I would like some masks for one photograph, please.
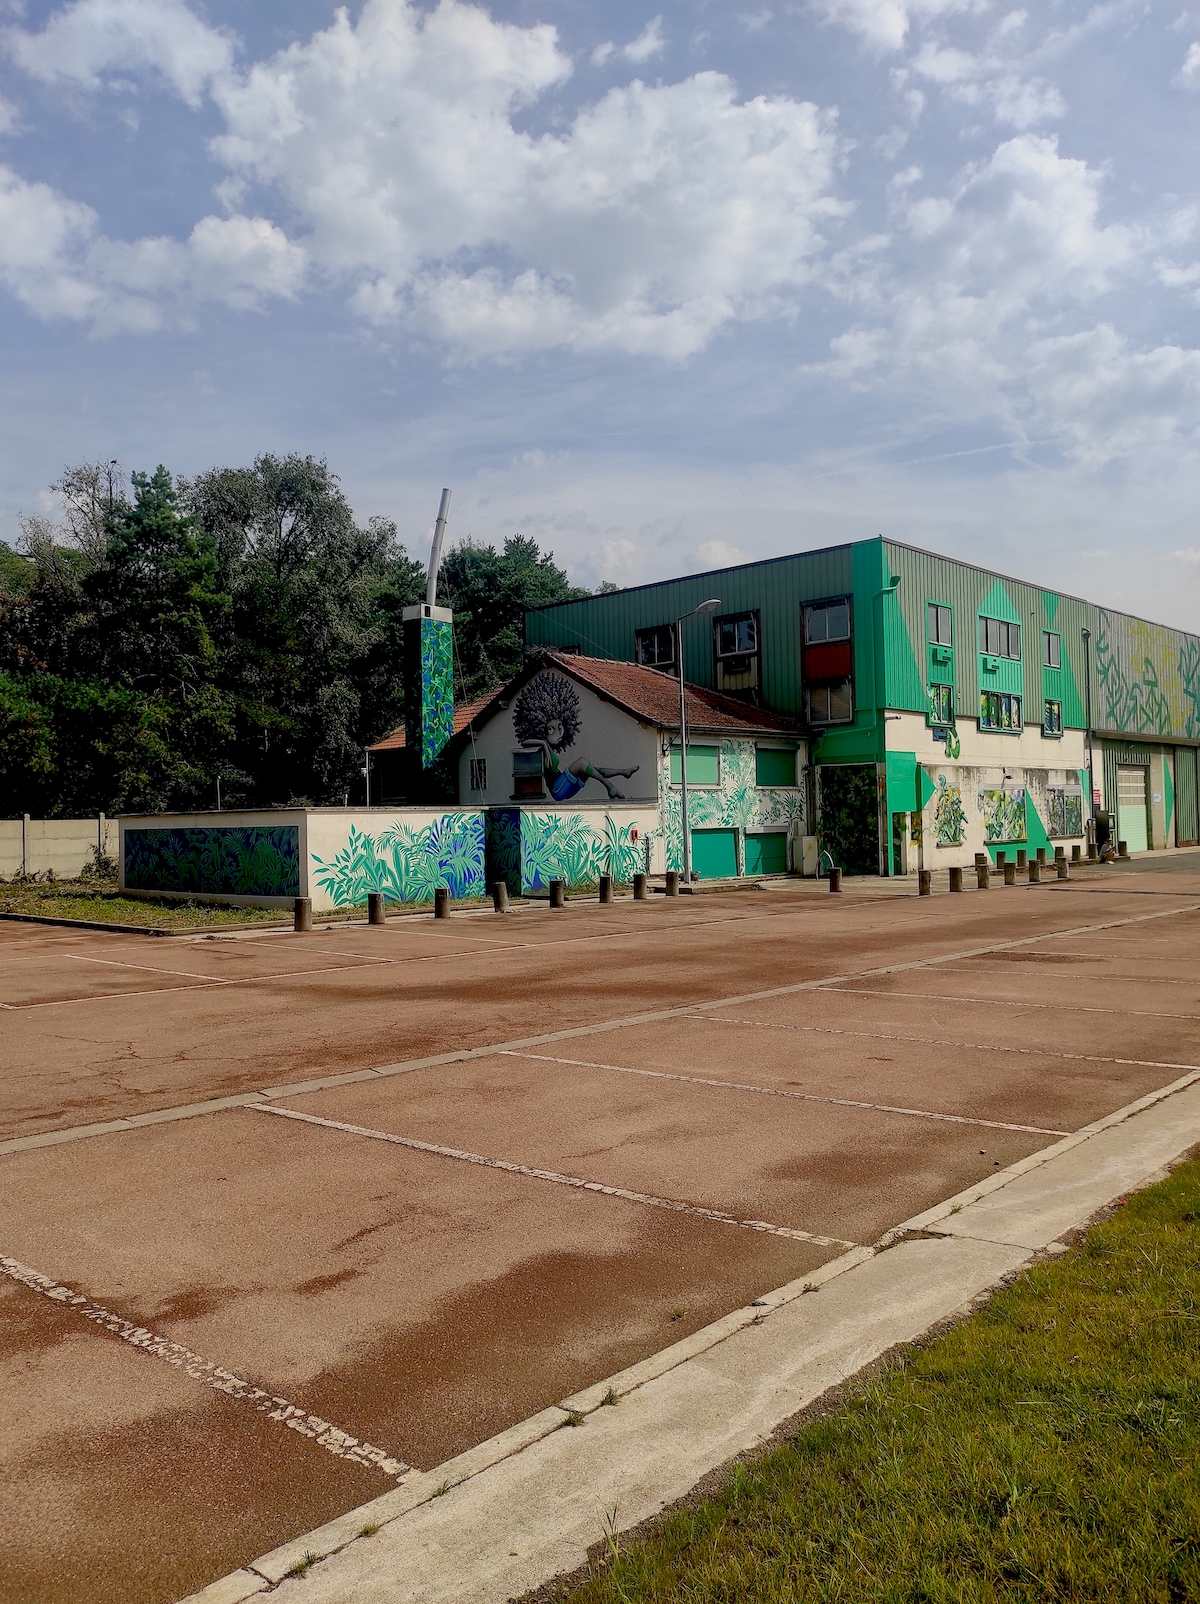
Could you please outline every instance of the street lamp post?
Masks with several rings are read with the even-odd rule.
[[[689,616],[714,613],[721,604],[720,598],[709,598],[675,620],[675,642],[678,661],[680,709],[681,806],[682,853],[683,863],[683,882],[690,885],[692,880],[686,764],[686,747],[687,743],[682,624]]]
[[[1085,627],[1081,631],[1085,652],[1085,682],[1089,791],[1089,820],[1092,824],[1092,838],[1096,838],[1095,816],[1096,804],[1095,799],[1096,793],[1094,763],[1092,700],[1091,691],[1091,653],[1090,648],[1091,630]]]

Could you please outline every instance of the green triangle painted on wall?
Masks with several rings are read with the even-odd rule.
[[[1055,593],[1043,591],[1041,596],[1047,624],[1050,629],[1054,628],[1055,621],[1060,603],[1060,597]]]
[[[1022,625],[1023,620],[1013,604],[1002,581],[997,580],[979,608],[980,615]]]

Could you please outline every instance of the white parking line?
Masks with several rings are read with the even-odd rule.
[[[417,1151],[658,1208],[701,1218],[713,1222],[825,1246],[849,1248],[858,1244],[752,1219],[741,1219],[723,1212],[671,1199],[667,1199],[572,1176],[477,1154],[270,1104],[254,1104],[252,1109],[366,1138],[384,1141]]]
[[[872,996],[887,999],[892,997],[928,1001],[944,1001],[977,1005],[981,1004],[1005,1008],[1025,1008],[1063,1012],[1085,1012],[1126,1016],[1183,1020],[1200,1020],[1200,1015],[1120,1008],[1106,1008],[1057,1002],[1043,1003],[1021,999],[949,994],[915,993],[838,985],[813,988],[837,994]]]
[[[738,1083],[661,1071],[642,1069],[503,1049],[499,1056],[511,1056],[580,1067],[586,1067],[715,1088],[893,1114],[961,1124],[1035,1134],[1046,1134],[1059,1137],[1070,1135],[1069,1131],[1018,1124],[841,1098],[829,1097],[747,1083]]]
[[[343,1431],[324,1420],[253,1384],[165,1337],[139,1327],[71,1289],[5,1255],[0,1255],[0,1272],[100,1326],[137,1349],[184,1371],[190,1378],[236,1400],[249,1403],[252,1409],[300,1434],[333,1455],[379,1471],[391,1478],[403,1477],[412,1467],[384,1451]]]

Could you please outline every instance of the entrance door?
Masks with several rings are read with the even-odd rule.
[[[786,873],[787,869],[787,837],[784,831],[748,833],[745,838],[745,866],[747,875]]]
[[[702,878],[707,879],[737,876],[736,830],[732,829],[704,829],[691,831],[691,846],[692,866],[695,873]]]
[[[1141,767],[1117,767],[1118,789],[1118,840],[1124,840],[1130,852],[1148,850],[1148,823],[1147,770]]]
[[[834,863],[848,874],[878,874],[880,866],[880,836],[879,793],[876,766],[872,765],[825,765],[818,768],[818,838],[822,849],[830,854]]]

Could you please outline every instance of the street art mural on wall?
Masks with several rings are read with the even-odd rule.
[[[1053,837],[1076,837],[1083,835],[1083,800],[1081,788],[1077,787],[1072,791],[1059,787],[1048,787],[1046,791],[1046,802],[1048,818],[1048,836]]]
[[[933,824],[935,841],[940,846],[953,846],[962,844],[966,822],[966,815],[960,787],[949,783],[945,776],[938,776],[937,790],[933,800],[934,806]]]
[[[569,886],[596,884],[601,874],[611,874],[617,883],[630,883],[635,873],[646,871],[645,833],[637,823],[623,824],[606,815],[601,830],[582,816],[526,811],[520,813],[520,870],[523,890],[545,889],[551,879],[561,879]]]
[[[376,836],[349,825],[346,846],[328,861],[312,854],[314,880],[338,907],[362,903],[369,892],[380,892],[397,902],[431,901],[438,887],[446,887],[454,898],[482,897],[486,891],[484,823],[480,813],[447,813],[423,826],[396,820]]]
[[[1200,640],[1183,632],[1097,609],[1096,672],[1106,728],[1128,732],[1200,738]]]
[[[294,897],[300,894],[299,831],[295,825],[268,827],[207,826],[125,830],[124,837],[124,886],[133,890],[268,897]]]
[[[804,792],[798,787],[759,787],[756,782],[756,744],[753,740],[721,739],[718,744],[720,784],[714,788],[688,787],[689,826],[692,830],[723,827],[751,830],[794,825],[804,820]],[[660,762],[660,834],[665,844],[667,869],[682,869],[681,795],[679,785],[672,785],[669,753]]]
[[[1016,842],[1027,840],[1025,807],[1026,793],[1023,788],[1009,790],[1001,789],[981,789],[978,793],[978,802],[984,826],[985,843]]]
[[[611,782],[616,778],[631,778],[638,770],[638,765],[623,768],[601,767],[580,756],[569,763],[563,756],[580,734],[582,723],[579,697],[573,685],[563,676],[547,671],[535,676],[521,691],[513,707],[513,726],[517,738],[526,749],[542,751],[545,786],[556,801],[569,801],[581,791],[589,780],[595,780],[604,787],[610,799],[622,799],[624,794]]]

